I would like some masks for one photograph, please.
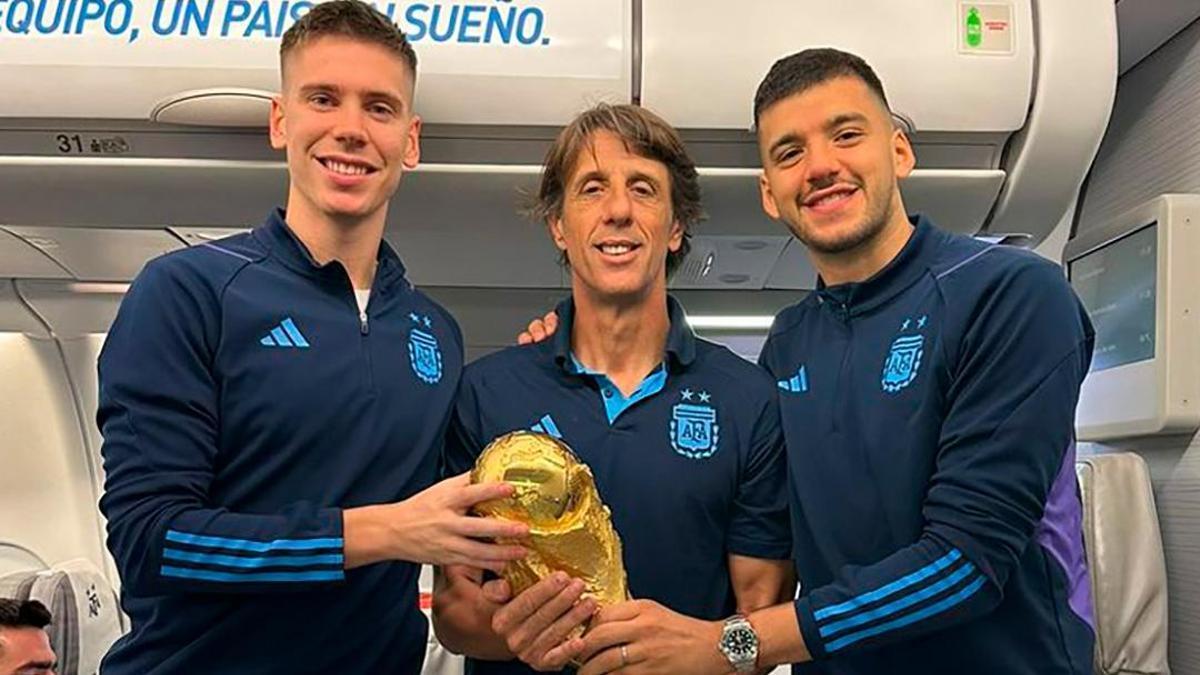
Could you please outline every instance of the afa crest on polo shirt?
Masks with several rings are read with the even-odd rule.
[[[691,459],[702,459],[713,456],[718,449],[719,437],[719,428],[716,409],[710,405],[711,395],[707,392],[693,392],[687,388],[680,392],[681,401],[699,401],[691,403],[682,402],[673,406],[670,424],[670,433],[671,443],[676,452]]]

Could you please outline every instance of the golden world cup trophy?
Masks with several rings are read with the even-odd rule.
[[[526,558],[508,563],[502,575],[509,582],[514,596],[557,570],[586,582],[586,592],[604,606],[629,599],[620,540],[612,525],[610,511],[601,501],[591,471],[566,444],[545,434],[517,430],[497,438],[484,449],[471,473],[472,483],[504,481],[514,486],[514,494],[509,498],[484,502],[475,506],[477,514],[526,523],[530,529],[529,540],[519,542],[530,551]]]

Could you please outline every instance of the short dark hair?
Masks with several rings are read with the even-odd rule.
[[[401,29],[385,15],[361,0],[331,0],[316,5],[284,33],[280,48],[281,73],[288,54],[294,49],[319,38],[329,36],[342,36],[380,45],[393,52],[404,61],[415,79],[417,68],[417,55]]]
[[[527,210],[531,218],[544,222],[561,217],[566,186],[580,153],[589,148],[595,133],[605,131],[616,134],[634,154],[660,162],[666,166],[669,175],[672,211],[673,216],[683,229],[683,239],[679,250],[668,253],[666,267],[668,277],[680,265],[690,249],[691,228],[703,218],[698,172],[677,131],[659,116],[637,105],[602,103],[580,114],[560,132],[546,155],[539,187]]]
[[[877,95],[884,108],[890,112],[890,107],[881,81],[867,62],[857,55],[831,48],[812,48],[787,56],[776,61],[758,87],[754,101],[754,124],[756,129],[763,111],[781,100],[803,92],[813,87],[839,77],[853,77],[860,80]]]
[[[23,601],[12,599],[0,598],[0,628],[29,628],[44,629],[51,621],[51,615],[48,609],[40,602],[35,600]]]

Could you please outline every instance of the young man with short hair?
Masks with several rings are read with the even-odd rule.
[[[418,163],[420,121],[412,107],[417,58],[401,33],[384,15],[356,0],[337,0],[317,5],[285,34],[281,49],[282,93],[271,106],[271,145],[286,151],[290,180],[287,205],[250,233],[176,252],[150,262],[133,283],[108,336],[99,364],[101,430],[107,480],[101,507],[108,520],[109,544],[122,578],[122,604],[133,626],[104,659],[105,674],[272,672],[291,673],[357,672],[420,673],[428,629],[417,602],[418,563],[464,563],[494,569],[524,554],[520,547],[483,543],[479,538],[524,536],[525,526],[466,517],[472,504],[512,493],[509,485],[469,486],[465,475],[433,485],[464,357],[461,334],[449,314],[408,282],[400,258],[382,239],[389,202],[404,174]]]
[[[1075,470],[1074,420],[1080,385],[1089,368],[1095,333],[1059,266],[1029,251],[946,233],[922,216],[907,216],[897,181],[910,173],[916,161],[906,135],[894,126],[882,85],[865,61],[845,52],[815,48],[778,61],[759,87],[754,110],[763,165],[763,206],[806,244],[821,279],[816,293],[778,315],[760,360],[781,382],[803,371],[808,390],[781,393],[792,473],[797,565],[806,587],[794,607],[759,615],[768,663],[815,659],[827,673],[856,675],[874,672],[1081,675],[1092,672],[1092,613]]]

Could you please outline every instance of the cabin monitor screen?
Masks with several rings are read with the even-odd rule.
[[[1091,369],[1095,372],[1155,358],[1156,329],[1157,223],[1153,223],[1080,257],[1070,263],[1069,274],[1072,285],[1083,304],[1095,328],[1095,346]]]

